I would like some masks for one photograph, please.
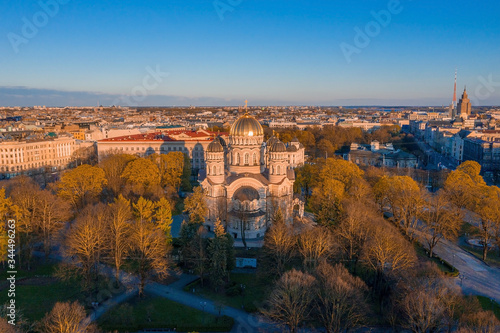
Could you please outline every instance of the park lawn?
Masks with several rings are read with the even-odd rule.
[[[57,263],[49,262],[45,264],[36,265],[32,265],[35,266],[30,270],[18,269],[16,277],[17,279],[26,278],[37,276],[52,276],[57,266]],[[11,274],[7,274],[7,266],[0,268],[0,278],[2,282]]]
[[[224,305],[240,309],[244,303],[244,310],[248,312],[257,312],[267,297],[272,285],[263,282],[258,278],[256,274],[246,273],[230,273],[231,282],[236,283],[236,286],[244,285],[245,287],[243,293],[235,296],[229,296],[224,293],[217,293],[207,286],[201,287],[199,279],[184,288],[187,291],[192,292],[193,288],[195,289],[195,293]]]
[[[488,251],[486,260],[484,261],[488,264],[495,267],[500,268],[500,258],[498,255],[498,250],[497,249]],[[468,245],[460,245],[460,248],[467,251],[472,254],[477,258],[482,261],[482,249]]]
[[[30,271],[18,271],[17,277],[15,298],[17,307],[26,319],[32,322],[39,320],[48,312],[52,309],[56,302],[61,301],[71,301],[80,300],[81,296],[81,289],[79,281],[64,282],[52,277],[56,266],[55,264],[40,265],[38,268]],[[7,294],[7,289],[3,288],[0,294],[0,304],[5,304],[10,299]],[[18,280],[22,278],[28,278],[25,280]],[[3,271],[1,276],[5,275]]]
[[[125,303],[117,306],[106,313],[98,320],[98,324],[104,331],[133,332],[144,329],[175,329],[178,331],[229,332],[234,324],[234,319],[225,316],[219,317],[201,311],[197,309],[191,308],[167,299],[146,294],[143,298],[136,297]]]
[[[482,296],[476,296],[483,310],[489,310],[493,311],[496,317],[500,320],[500,304],[494,301],[490,300],[490,298]]]
[[[448,263],[446,264],[444,260],[443,260],[438,257],[432,256],[434,257],[430,258],[427,251],[422,245],[417,242],[414,242],[414,247],[418,257],[424,260],[428,260],[436,264],[439,269],[445,274],[449,276],[458,276],[459,274],[458,270]]]

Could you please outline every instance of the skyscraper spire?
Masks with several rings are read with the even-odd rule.
[[[452,104],[453,102],[453,106],[454,108],[457,104],[457,96],[456,92],[457,78],[457,70],[455,71],[455,75],[454,92],[453,99]]]

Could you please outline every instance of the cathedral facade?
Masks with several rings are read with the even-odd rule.
[[[275,212],[280,208],[285,220],[290,223],[293,219],[293,210],[294,204],[300,204],[293,194],[293,186],[295,179],[294,167],[304,164],[304,147],[295,139],[286,145],[274,136],[264,143],[264,132],[262,127],[256,119],[246,113],[235,121],[231,127],[228,142],[218,135],[208,146],[205,153],[206,169],[200,171],[199,180],[204,191],[209,210],[205,225],[209,231],[213,230],[213,224],[219,218],[226,227],[227,231],[235,238],[257,239],[263,237],[270,224]]]

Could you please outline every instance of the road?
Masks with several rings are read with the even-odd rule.
[[[434,251],[438,256],[454,266],[459,270],[460,274],[464,276],[464,279],[456,278],[455,283],[462,288],[463,293],[469,295],[482,295],[494,300],[500,304],[500,269],[489,266],[471,254],[461,248],[456,244],[447,240],[443,239],[436,246]]]

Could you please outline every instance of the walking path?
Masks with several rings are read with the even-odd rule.
[[[479,295],[487,297],[494,300],[500,304],[500,269],[489,266],[477,258],[473,255],[462,249],[456,244],[447,240],[443,239],[436,246],[434,252],[441,258],[445,260],[459,270],[460,274],[463,278],[457,277],[455,281],[457,285],[461,287],[464,294],[471,295]]]

